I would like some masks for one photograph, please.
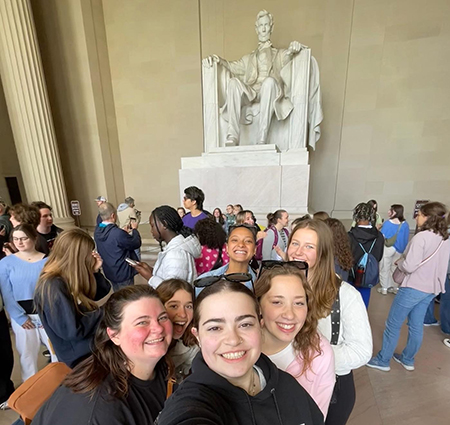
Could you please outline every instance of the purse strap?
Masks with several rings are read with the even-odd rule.
[[[332,306],[331,313],[331,333],[332,331],[330,342],[331,345],[337,345],[340,331],[340,299],[339,292],[338,290],[336,298]]]
[[[439,250],[443,244],[444,242],[443,238],[435,251],[428,257],[421,262],[419,266],[420,267],[425,264],[432,259]]]

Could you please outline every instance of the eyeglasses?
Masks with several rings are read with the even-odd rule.
[[[251,274],[247,273],[229,273],[231,274],[226,274],[215,276],[209,276],[202,278],[200,278],[194,281],[193,285],[195,289],[195,295],[194,300],[203,289],[221,281],[221,280],[225,280],[230,282],[234,282],[241,283],[251,282],[253,293],[254,291],[253,282],[253,278]]]
[[[262,261],[258,272],[258,278],[260,277],[264,270],[269,270],[274,268],[277,267],[293,266],[300,270],[305,272],[305,276],[307,279],[308,271],[309,267],[307,262],[301,261],[288,261],[286,262],[274,260],[264,260],[266,261]]]
[[[13,242],[25,242],[29,240],[29,237],[25,237],[19,238],[14,237],[12,238]]]

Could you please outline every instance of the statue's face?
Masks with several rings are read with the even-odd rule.
[[[272,27],[270,24],[270,20],[268,16],[262,16],[257,22],[256,29],[256,33],[257,31],[259,41],[262,42],[269,40],[272,32]]]

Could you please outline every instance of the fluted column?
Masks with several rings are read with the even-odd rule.
[[[32,12],[30,0],[0,0],[0,56],[1,76],[20,166],[28,201],[41,200],[52,205],[56,223],[69,226],[74,222],[69,213],[67,197],[48,96]]]

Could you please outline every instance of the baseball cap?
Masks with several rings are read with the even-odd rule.
[[[95,201],[100,202],[100,201],[103,202],[107,202],[107,199],[103,196],[98,196],[95,200]]]

